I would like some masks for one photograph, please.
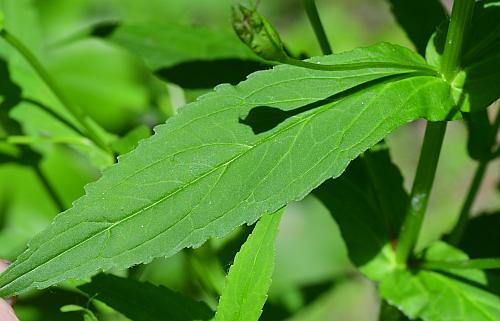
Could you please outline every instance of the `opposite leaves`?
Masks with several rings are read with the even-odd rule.
[[[378,142],[394,129],[412,120],[423,117],[432,120],[446,119],[453,105],[449,85],[440,78],[411,72],[411,68],[371,68],[335,71],[320,71],[291,66],[279,66],[272,70],[255,73],[237,86],[221,85],[214,92],[187,106],[175,117],[155,129],[156,134],[140,143],[134,151],[121,157],[118,164],[105,171],[101,179],[86,187],[87,195],[75,202],[73,208],[59,215],[47,229],[32,240],[27,251],[21,255],[8,271],[0,276],[0,295],[9,296],[35,287],[44,288],[70,278],[85,278],[101,270],[126,267],[151,261],[154,257],[169,257],[183,248],[198,246],[211,237],[223,237],[241,224],[254,222],[264,213],[274,212],[291,201],[300,199],[328,178],[340,176],[351,160]],[[362,62],[390,61],[401,64],[426,66],[423,59],[409,50],[389,44],[380,44],[375,46],[311,60],[327,64]],[[257,135],[244,119],[257,108],[266,113],[279,111],[283,117]]]

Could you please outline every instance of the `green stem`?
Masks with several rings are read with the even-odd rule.
[[[401,230],[396,252],[397,264],[405,264],[410,254],[415,247],[424,217],[433,183],[442,144],[446,128],[446,122],[428,122],[416,174],[411,193],[409,209],[407,213]]]
[[[476,197],[480,187],[486,171],[488,165],[491,160],[494,159],[494,154],[492,153],[490,158],[480,161],[474,175],[473,179],[466,197],[460,211],[459,218],[456,225],[453,230],[450,234],[448,238],[449,243],[453,245],[458,245],[462,237],[469,219],[472,206]],[[496,137],[498,130],[500,126],[500,109],[499,109],[495,120],[491,128],[490,134],[492,137],[492,139],[486,138],[494,144],[494,138]],[[493,146],[489,147],[493,149]]]
[[[86,135],[98,146],[112,155],[111,149],[107,145],[104,138],[94,129],[95,124],[92,124],[91,120],[88,116],[84,114],[82,110],[72,103],[65,95],[35,56],[21,41],[4,29],[0,31],[0,36],[20,53],[28,62],[47,85],[66,109],[80,124],[85,130]]]
[[[319,43],[322,51],[324,55],[328,55],[333,53],[330,44],[328,40],[323,26],[320,19],[315,1],[316,0],[303,0],[304,6],[309,19]]]
[[[337,64],[333,65],[316,63],[295,59],[287,56],[281,63],[288,64],[300,67],[317,70],[330,71],[356,70],[370,68],[393,68],[406,69],[410,71],[416,71],[428,73],[432,75],[436,75],[437,71],[430,66],[421,65],[409,65],[390,62],[357,62],[353,63]]]
[[[451,19],[448,30],[442,60],[441,72],[446,80],[452,81],[459,70],[462,51],[462,46],[465,33],[473,14],[475,0],[455,0],[453,5]]]
[[[414,250],[420,231],[425,214],[429,197],[432,187],[438,160],[446,128],[446,122],[438,122],[436,123],[428,122],[420,157],[410,199],[409,208],[402,227],[396,251],[396,261],[398,265],[405,265],[410,255]],[[474,5],[474,0],[455,0],[452,11],[451,19],[447,34],[440,72],[448,82],[452,81],[459,69],[463,41],[466,29],[472,16]]]
[[[83,145],[91,145],[91,142],[87,138],[78,136],[32,136],[14,135],[6,137],[5,141],[10,144],[15,145],[26,145],[43,143],[60,144]]]
[[[482,269],[480,270],[489,269],[500,269],[500,258],[487,258],[483,259],[474,259],[462,261],[432,261],[422,262],[419,266],[425,269],[439,270],[458,269]]]

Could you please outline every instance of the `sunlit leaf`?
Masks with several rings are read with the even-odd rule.
[[[488,281],[484,273],[479,270],[450,270],[446,272],[441,272],[422,270],[413,271],[407,270],[397,270],[387,275],[380,283],[380,294],[392,304],[397,306],[410,318],[420,317],[425,321],[460,320],[489,321],[500,321],[500,296],[487,290]],[[436,243],[427,250],[425,259],[432,260],[464,260],[468,257],[462,252],[444,243]]]
[[[271,278],[274,270],[275,260],[275,241],[281,216],[283,212],[281,210],[276,213],[265,215],[260,219],[253,231],[236,256],[234,262],[229,271],[221,298],[220,299],[214,321],[236,321],[240,320],[251,321],[257,321],[262,313],[262,308],[266,300],[268,290],[271,284]]]
[[[350,161],[385,137],[392,130],[422,116],[431,120],[446,120],[453,105],[448,84],[438,77],[409,72],[413,65],[425,65],[421,58],[407,49],[387,44],[380,44],[372,47],[311,60],[331,64],[343,62],[389,60],[403,64],[403,68],[371,68],[337,71],[320,71],[291,66],[280,66],[272,70],[255,73],[237,86],[224,85],[197,101],[182,108],[180,113],[155,129],[155,135],[145,140],[132,152],[121,157],[119,162],[104,173],[99,181],[87,186],[87,195],[75,202],[73,208],[58,216],[50,226],[30,242],[28,250],[0,278],[0,295],[10,295],[35,287],[46,287],[69,278],[83,278],[101,270],[126,267],[162,256],[167,257],[186,247],[197,247],[211,237],[225,236],[241,224],[255,222],[262,214],[274,212],[291,201],[301,199],[326,179],[341,175]],[[245,120],[257,107],[261,111],[280,109],[284,114],[258,135],[251,128],[257,124]]]

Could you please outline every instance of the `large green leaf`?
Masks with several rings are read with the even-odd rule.
[[[119,26],[108,39],[129,50],[143,59],[147,66],[163,78],[187,88],[209,88],[224,82],[235,83],[244,79],[247,74],[266,67],[262,60],[258,57],[239,40],[235,34],[220,30],[212,30],[207,28],[173,24],[158,24],[148,22],[141,24],[134,24]]]
[[[266,300],[268,291],[271,284],[271,278],[274,270],[275,250],[275,241],[277,234],[281,216],[283,212],[281,211],[270,215],[265,215],[260,219],[255,228],[236,256],[232,266],[227,277],[223,292],[221,296],[215,317],[215,321],[237,321],[241,320],[250,321],[257,321],[262,313],[262,308]]]
[[[386,275],[380,285],[380,294],[392,304],[398,306],[410,319],[419,317],[426,321],[459,320],[490,321],[500,321],[500,296],[487,290],[488,281],[484,273],[479,270],[452,270],[441,272],[422,270],[413,271],[407,270],[395,270],[394,272]],[[452,261],[468,259],[466,254],[444,243],[438,242],[428,249],[424,258],[428,260]]]
[[[345,173],[335,180],[328,180],[313,192],[325,205],[339,225],[348,249],[349,256],[354,264],[369,277],[376,280],[380,278],[394,267],[394,253],[391,242],[396,240],[404,214],[407,208],[409,198],[403,187],[402,177],[397,167],[391,162],[386,145],[380,144],[372,151],[365,152],[362,156],[351,163]]]
[[[400,68],[372,68],[326,72],[291,66],[279,66],[272,70],[255,73],[237,86],[222,85],[214,92],[183,108],[179,114],[155,129],[155,135],[141,142],[134,151],[121,157],[118,163],[105,172],[99,181],[86,187],[87,195],[75,202],[73,208],[58,216],[48,228],[31,241],[27,250],[0,278],[0,295],[11,295],[34,287],[43,288],[69,278],[83,278],[102,270],[126,267],[162,256],[171,256],[182,248],[200,245],[209,238],[226,235],[241,224],[254,222],[264,213],[274,212],[289,202],[301,199],[327,178],[339,176],[351,160],[376,143],[397,127],[422,116],[433,121],[446,119],[453,105],[448,84],[438,77],[412,73],[380,79],[385,76],[409,72]],[[388,44],[381,44],[372,47],[312,60],[332,64],[343,62],[389,60],[404,64],[424,64],[420,57],[408,50]],[[293,114],[274,127],[255,135],[251,128],[240,122],[255,108],[289,111]]]
[[[149,283],[144,283],[130,279],[125,279],[112,275],[100,274],[92,279],[91,283],[85,284],[78,287],[91,297],[101,301],[128,317],[135,321],[184,321],[209,320],[214,314],[204,302],[197,302],[187,297],[162,286],[156,286]]]

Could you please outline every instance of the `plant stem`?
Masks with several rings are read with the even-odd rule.
[[[94,128],[90,118],[84,114],[82,110],[72,103],[65,95],[35,56],[21,41],[4,29],[0,31],[0,36],[20,53],[33,68],[46,84],[57,98],[71,115],[75,118],[84,129],[87,136],[98,146],[112,155],[112,152],[105,142],[105,140]]]
[[[448,30],[442,60],[441,72],[447,81],[452,81],[456,74],[460,66],[460,62],[462,53],[462,46],[465,33],[473,14],[475,0],[455,0],[453,5],[451,19]]]
[[[309,19],[319,43],[322,51],[324,55],[328,55],[333,53],[330,44],[328,40],[323,26],[320,19],[315,1],[316,0],[303,0],[304,6]]]
[[[471,209],[478,192],[486,171],[488,165],[491,160],[494,159],[493,153],[490,158],[484,160],[480,160],[474,175],[473,179],[466,197],[460,211],[459,218],[456,225],[450,234],[448,238],[448,242],[453,245],[458,245],[462,237],[466,227],[470,214]],[[491,129],[490,135],[494,138],[496,137],[498,130],[500,126],[500,108]],[[489,147],[493,149],[493,146]]]
[[[398,265],[405,265],[417,242],[420,231],[425,214],[429,197],[432,187],[438,160],[446,128],[446,122],[428,122],[415,178],[410,199],[409,208],[402,227],[396,251],[396,261]],[[451,82],[455,76],[459,68],[463,41],[465,32],[473,13],[474,4],[475,0],[455,0],[452,11],[450,26],[449,26],[442,60],[441,73],[448,82]]]
[[[10,144],[15,145],[26,145],[43,143],[60,144],[85,145],[91,145],[91,141],[84,137],[76,136],[32,136],[14,135],[6,137],[5,141]]]
[[[432,261],[422,262],[420,266],[425,269],[441,270],[456,269],[500,269],[500,258],[486,258],[484,259],[474,259],[462,261]]]
[[[396,252],[397,264],[405,264],[410,254],[415,247],[424,217],[433,183],[442,144],[446,128],[446,122],[428,122],[427,125],[415,178],[412,189],[410,200],[409,209],[406,215],[404,223],[401,230]]]

